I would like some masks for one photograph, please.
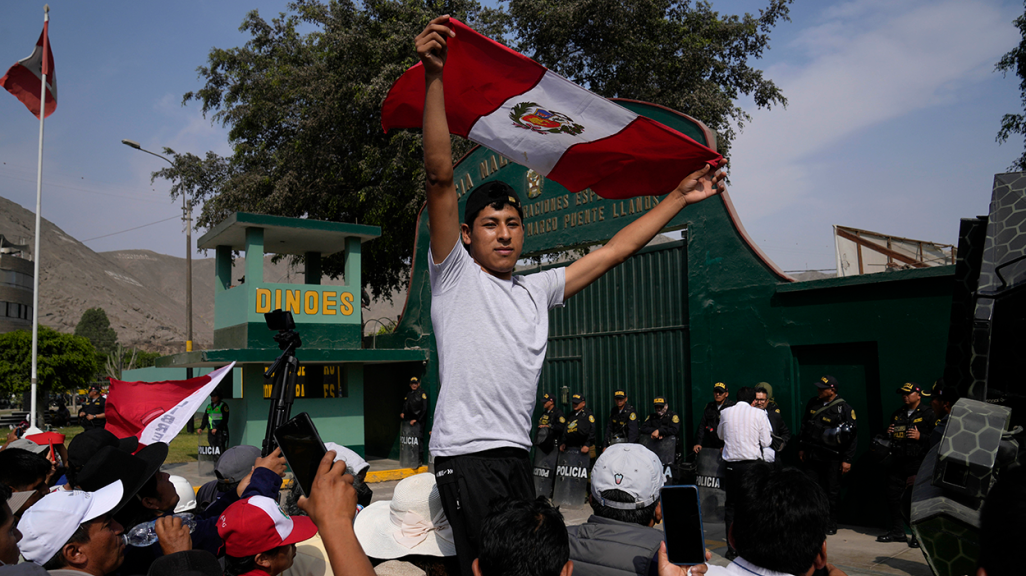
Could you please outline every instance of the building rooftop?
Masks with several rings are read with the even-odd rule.
[[[244,213],[239,212],[233,214],[198,239],[198,249],[213,249],[219,246],[228,246],[235,250],[246,250],[246,228],[263,228],[264,253],[300,255],[310,252],[316,252],[326,256],[344,250],[347,238],[358,237],[363,243],[381,235],[381,228],[374,226]]]

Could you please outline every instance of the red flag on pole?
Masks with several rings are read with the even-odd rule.
[[[41,81],[43,74],[47,75],[47,92],[45,102],[45,118],[53,113],[57,104],[57,92],[53,57],[48,38],[48,22],[45,21],[43,30],[31,55],[15,63],[0,80],[0,85],[21,101],[35,116],[39,117]]]
[[[235,362],[205,375],[187,380],[154,382],[125,382],[111,378],[105,408],[106,423],[105,428],[119,438],[138,436],[140,447],[160,442],[169,443],[185,426],[225,376],[234,366]]]
[[[480,34],[454,18],[448,22],[457,35],[447,40],[447,60],[444,76],[446,113],[450,132],[479,143],[575,192],[588,188],[606,199],[670,193],[686,175],[708,164],[718,166],[723,160],[720,154],[669,127],[631,111],[561,77],[531,59]],[[382,128],[421,128],[425,93],[424,67],[419,62],[396,80],[382,106]]]

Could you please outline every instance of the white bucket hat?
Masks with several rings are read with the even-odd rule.
[[[379,559],[393,559],[411,555],[423,555],[440,557],[455,556],[456,552],[452,530],[442,508],[442,503],[433,474],[425,473],[409,477],[396,484],[392,501],[379,501],[372,504],[358,514],[354,526],[354,530],[363,549],[368,556]]]

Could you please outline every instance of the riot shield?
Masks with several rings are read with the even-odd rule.
[[[556,506],[581,506],[586,502],[587,488],[588,483],[590,458],[589,454],[580,452],[578,448],[569,447],[563,452],[559,452],[556,470],[556,476],[554,488],[553,501]]]
[[[400,438],[400,466],[404,468],[418,469],[421,465],[422,449],[420,442],[422,424],[419,422],[412,425],[408,421],[403,421],[401,425]]]
[[[696,484],[699,488],[702,518],[704,523],[715,523],[724,521],[724,507],[725,497],[724,482],[726,463],[722,458],[720,449],[708,448],[703,448],[698,455],[696,466]]]
[[[674,456],[676,444],[676,436],[668,436],[661,439],[654,439],[647,435],[641,437],[640,443],[650,449],[660,460],[664,465],[672,466],[674,460]]]
[[[557,448],[552,448],[549,452],[545,452],[542,448],[536,446],[535,450],[533,468],[533,477],[536,496],[543,496],[550,499],[552,498],[558,457],[560,453]]]

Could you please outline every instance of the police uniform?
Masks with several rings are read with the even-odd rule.
[[[424,439],[427,426],[425,419],[428,408],[428,398],[426,393],[418,386],[416,390],[410,389],[404,398],[401,415],[403,421],[410,422],[416,421],[416,423],[419,427],[419,431],[417,436],[420,447],[424,447]],[[419,380],[415,377],[410,380],[411,384],[415,382],[419,384]]]
[[[554,404],[552,409],[544,412],[539,419],[535,441],[535,445],[547,453],[551,451],[557,444],[562,435],[567,422],[564,413]],[[547,393],[543,397],[543,402],[547,402],[551,398]],[[548,426],[548,428],[539,428],[542,426]]]
[[[838,395],[832,401],[825,402],[817,397],[812,398],[806,405],[799,437],[801,450],[805,453],[803,467],[805,473],[822,487],[827,495],[830,506],[830,516],[829,533],[836,533],[838,500],[842,473],[841,468],[842,463],[852,464],[857,446],[856,416],[852,407]],[[850,437],[844,446],[831,446],[824,439],[824,432],[842,427],[850,428]],[[837,387],[837,381],[831,376],[825,376],[815,384],[821,389]]]
[[[106,419],[100,418],[89,419],[85,416],[92,415],[103,415],[105,412],[105,398],[101,395],[95,398],[86,397],[81,406],[79,412],[79,424],[86,430],[100,428],[104,428]]]
[[[615,404],[615,398],[625,398],[623,391],[617,391],[614,395],[614,404],[611,410],[607,424],[605,436],[605,441],[607,446],[612,444],[613,439],[618,437],[630,443],[637,443],[639,439],[638,423],[638,419],[636,411],[633,406],[625,402],[623,408],[618,408]]]
[[[585,406],[573,412],[567,419],[567,425],[563,432],[561,444],[565,445],[567,450],[574,448],[580,449],[582,447],[586,446],[590,447],[595,445],[596,438],[595,427],[595,417],[590,409]]]
[[[736,402],[728,397],[722,403],[717,404],[715,400],[710,402],[706,405],[696,433],[695,444],[703,448],[722,449],[724,444],[716,432],[719,423],[720,413],[723,409],[733,406]],[[714,384],[714,390],[727,390],[726,385],[721,382]]]
[[[929,403],[930,395],[921,389],[916,383],[908,382],[898,389],[898,393],[905,394],[918,392],[921,396],[918,405],[910,411],[904,404],[894,411],[889,422],[889,427],[893,427],[889,433],[892,459],[886,473],[886,496],[890,521],[890,531],[877,540],[884,542],[906,542],[904,522],[902,495],[917,473],[929,448],[931,433],[936,424],[936,417]],[[919,431],[919,437],[916,441],[908,437],[909,432],[914,429]]]
[[[227,404],[223,400],[219,400],[217,404],[211,403],[206,409],[203,420],[201,424],[201,429],[207,429],[208,446],[218,448],[221,454],[228,448],[229,442],[229,434],[228,429],[229,409]],[[218,431],[214,433],[215,428]]]
[[[644,435],[651,435],[652,432],[658,430],[663,438],[679,435],[680,423],[679,415],[671,410],[667,409],[665,413],[661,415],[657,412],[650,414],[640,428],[640,433]]]

